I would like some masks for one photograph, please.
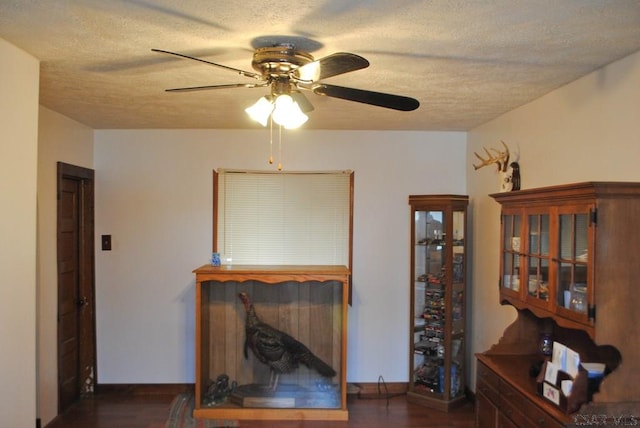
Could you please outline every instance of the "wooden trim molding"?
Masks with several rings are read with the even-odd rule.
[[[116,394],[139,395],[175,395],[186,392],[194,392],[194,383],[173,383],[171,384],[96,384],[96,394]]]
[[[111,393],[116,394],[145,395],[176,395],[185,392],[193,392],[195,387],[193,383],[173,383],[169,384],[96,384],[96,393],[101,394]],[[407,392],[408,387],[408,383],[404,382],[397,382],[393,383],[349,383],[347,386],[347,394],[352,395],[357,395],[370,397],[378,395],[393,394],[403,394]]]

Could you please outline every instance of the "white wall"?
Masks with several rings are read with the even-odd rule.
[[[38,328],[38,414],[44,426],[57,415],[58,404],[57,357],[57,249],[56,243],[57,235],[57,162],[59,161],[92,169],[93,159],[93,130],[66,117],[44,107],[40,107],[38,143],[38,269],[37,284]]]
[[[471,163],[475,162],[474,151],[481,153],[483,146],[499,148],[501,139],[520,152],[522,188],[526,188],[585,181],[640,181],[638,162],[640,158],[640,51],[586,76],[551,93],[471,131],[468,136],[467,169],[471,171]],[[499,205],[486,195],[498,191],[495,168],[483,168],[468,175],[468,190],[472,201],[473,223],[473,344],[473,352],[483,352],[498,340],[506,325],[515,318],[515,310],[510,307],[500,307],[498,301]],[[630,326],[640,324],[638,313],[628,314]]]
[[[0,39],[0,57],[2,61],[0,72],[0,156],[2,163],[0,170],[0,194],[3,198],[0,213],[0,275],[2,282],[0,289],[0,337],[2,341],[2,362],[0,366],[0,416],[3,426],[20,428],[34,426],[36,418],[36,216],[38,95],[39,79],[39,63],[35,58]]]
[[[96,212],[96,235],[109,234],[113,235],[113,251],[97,251],[96,262],[98,362],[99,383],[194,382],[194,284],[193,269],[207,262],[212,247],[212,170],[219,168],[268,169],[268,131],[146,130],[104,130],[95,132]],[[428,132],[340,132],[300,130],[284,134],[283,164],[286,170],[331,170],[350,169],[355,171],[354,244],[354,304],[349,313],[348,381],[375,382],[381,374],[387,382],[408,380],[409,236],[408,194],[465,193],[465,134]]]

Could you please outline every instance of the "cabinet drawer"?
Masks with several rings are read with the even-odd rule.
[[[530,428],[542,427],[549,428],[560,428],[563,426],[550,416],[513,387],[505,381],[501,381],[499,390],[500,394],[500,403],[499,407],[503,413],[513,421],[518,427],[525,428]]]
[[[503,415],[510,420],[513,424],[519,428],[562,428],[563,426],[536,407],[531,404],[525,408],[516,408],[513,404],[503,401],[501,407],[501,415]],[[531,412],[531,408],[535,408],[535,412]]]
[[[529,402],[527,407],[522,411],[525,411],[528,417],[532,422],[531,427],[553,428],[563,428],[564,426],[549,415],[540,408]]]
[[[524,415],[521,411],[523,409],[517,407],[512,403],[506,401],[502,401],[500,408],[501,415],[503,415],[511,421],[513,425],[519,428],[535,428],[536,426],[531,423]],[[502,423],[506,426],[510,426],[508,424]]]
[[[499,395],[498,390],[494,388],[486,382],[478,378],[476,387],[478,392],[482,394],[493,403],[497,406],[499,405]]]
[[[517,425],[506,416],[502,413],[498,416],[498,420],[497,427],[500,428],[521,428],[523,427]]]
[[[485,365],[478,361],[477,368],[477,378],[478,382],[482,381],[497,391],[499,391],[500,380],[499,376]]]
[[[509,384],[503,380],[500,382],[499,389],[501,404],[507,406],[511,406],[520,411],[527,412],[526,408],[531,405],[530,401],[525,398],[522,394]]]

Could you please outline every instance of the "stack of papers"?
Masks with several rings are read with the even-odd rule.
[[[578,352],[558,342],[553,342],[550,361],[545,361],[543,370],[537,378],[538,393],[551,402],[555,404],[567,413],[572,413],[578,410],[582,404],[592,399],[593,390],[597,390],[597,384],[604,376],[606,369],[606,365],[601,363],[594,363],[582,362]]]
[[[558,342],[554,342],[552,352],[552,360],[546,364],[545,375],[545,381],[552,385],[557,385],[558,377],[559,372],[567,373],[572,379],[560,381],[560,387],[564,396],[569,396],[573,386],[573,381],[579,372],[580,362],[580,355],[575,351]],[[559,402],[559,397],[556,390],[551,388],[545,388],[543,395],[550,400],[558,404]]]

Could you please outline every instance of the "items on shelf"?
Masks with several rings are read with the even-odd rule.
[[[558,342],[553,342],[552,359],[544,362],[542,369],[537,378],[538,393],[547,400],[551,402],[567,413],[572,413],[578,410],[585,402],[590,401],[591,397],[605,374],[605,365],[601,363],[581,363],[580,354],[574,350]]]

